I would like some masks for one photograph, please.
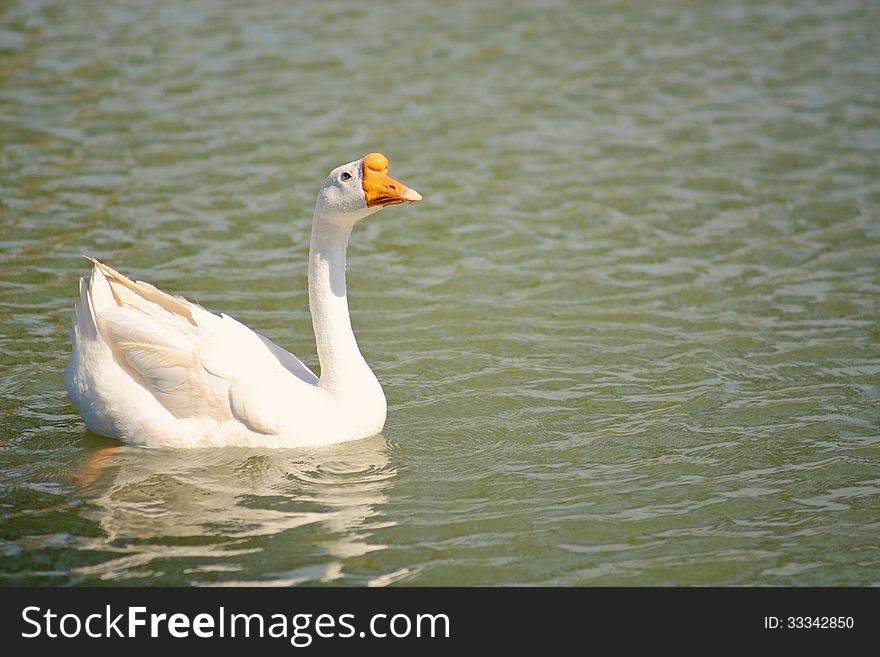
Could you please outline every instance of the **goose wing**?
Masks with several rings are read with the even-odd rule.
[[[147,283],[131,280],[100,262],[93,260],[94,266],[89,293],[92,314],[101,337],[109,344],[121,366],[129,369],[146,389],[177,417],[209,416],[219,420],[236,418],[244,420],[235,392],[247,389],[249,384],[264,386],[268,381],[313,386],[319,379],[296,357],[227,315],[217,315],[180,297],[170,295]]]

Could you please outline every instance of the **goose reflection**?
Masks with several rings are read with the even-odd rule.
[[[131,584],[165,583],[182,579],[194,584],[291,584],[332,581],[343,576],[344,562],[386,548],[370,539],[375,530],[393,524],[384,519],[379,509],[387,500],[387,492],[397,471],[389,463],[388,446],[382,435],[320,449],[292,450],[210,449],[187,452],[121,447],[96,450],[83,462],[76,480],[105,536],[93,539],[87,549],[118,555],[76,570],[82,581],[107,580]]]

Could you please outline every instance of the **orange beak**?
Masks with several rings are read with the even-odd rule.
[[[368,207],[384,206],[398,204],[406,202],[410,203],[420,201],[423,196],[388,175],[388,159],[380,153],[371,153],[363,157],[362,185]]]

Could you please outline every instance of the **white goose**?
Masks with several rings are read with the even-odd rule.
[[[71,331],[73,349],[65,380],[70,399],[91,431],[135,444],[153,447],[251,446],[276,447],[318,446],[366,437],[381,432],[386,418],[386,400],[379,382],[361,355],[350,322],[345,279],[345,254],[350,233],[355,223],[388,205],[421,200],[421,195],[387,175],[387,157],[375,152],[333,170],[320,189],[314,213],[309,256],[309,301],[321,372],[320,379],[296,357],[227,315],[216,315],[180,297],[167,294],[145,282],[135,282],[94,260],[90,282],[80,281],[80,294]]]

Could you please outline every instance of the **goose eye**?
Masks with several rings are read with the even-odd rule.
[[[341,181],[346,182],[350,181],[352,177],[352,175],[348,172],[343,172],[340,177]]]

